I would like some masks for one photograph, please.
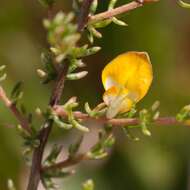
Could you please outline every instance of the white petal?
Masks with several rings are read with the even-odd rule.
[[[111,102],[108,107],[107,114],[106,112],[106,117],[109,119],[113,118],[119,113],[122,108],[122,106],[128,106],[127,102],[123,104],[124,100],[124,99],[127,97],[120,94],[116,96],[115,97]]]
[[[111,77],[107,78],[105,82],[105,86],[106,90],[107,90],[113,86],[118,86],[117,82]]]

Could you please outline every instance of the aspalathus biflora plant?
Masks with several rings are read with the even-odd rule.
[[[41,58],[43,67],[36,70],[39,76],[42,84],[45,84],[54,81],[50,100],[46,110],[42,110],[36,105],[36,115],[45,118],[41,126],[35,126],[32,120],[31,114],[26,112],[25,107],[19,102],[23,95],[23,81],[18,82],[13,89],[9,99],[1,85],[0,87],[0,97],[17,118],[20,124],[16,125],[18,133],[24,140],[25,149],[23,153],[25,162],[31,167],[27,190],[37,190],[40,180],[46,189],[56,189],[57,187],[52,179],[54,178],[70,176],[76,172],[73,170],[65,170],[63,169],[84,160],[101,159],[108,155],[106,149],[114,144],[115,140],[112,130],[112,126],[116,125],[122,127],[127,137],[133,140],[140,140],[133,136],[130,132],[132,128],[140,127],[144,135],[150,136],[151,134],[147,127],[150,124],[190,124],[190,105],[185,106],[173,117],[160,118],[158,109],[159,103],[157,100],[149,109],[137,110],[136,105],[147,93],[153,78],[153,74],[151,62],[147,52],[129,51],[118,56],[105,67],[102,72],[102,81],[105,91],[103,98],[103,102],[99,104],[92,110],[87,101],[84,106],[86,113],[78,111],[73,111],[79,104],[76,97],[71,97],[64,105],[59,105],[64,85],[67,80],[78,80],[86,76],[89,73],[85,70],[78,72],[77,68],[85,68],[86,64],[83,62],[83,58],[96,53],[101,50],[101,47],[93,46],[94,42],[94,38],[102,38],[102,34],[97,30],[113,23],[122,26],[127,26],[126,23],[118,19],[118,15],[149,3],[155,2],[158,0],[140,0],[132,1],[122,6],[115,8],[117,0],[110,0],[107,10],[102,13],[96,14],[96,10],[98,6],[98,0],[73,0],[73,11],[67,14],[63,12],[54,13],[53,9],[55,0],[39,0],[42,5],[48,9],[48,18],[43,20],[44,27],[47,29],[47,38],[49,43],[49,47],[42,50]],[[83,139],[82,135],[74,144],[71,144],[68,148],[69,157],[62,161],[58,162],[56,160],[63,147],[55,144],[46,159],[42,159],[47,142],[53,126],[68,130],[75,128],[85,133],[90,132],[88,126],[84,126],[82,122],[88,119],[95,120],[105,124],[101,131],[99,131],[97,143],[84,153],[77,153]],[[94,182],[90,179],[82,184],[83,190],[94,190]],[[79,42],[86,29],[89,43],[78,46]],[[5,66],[0,66],[1,82],[6,79]],[[190,5],[180,0],[177,0],[178,5],[189,9]],[[13,182],[9,178],[7,187],[11,190],[15,189]],[[74,17],[77,22],[73,23]]]

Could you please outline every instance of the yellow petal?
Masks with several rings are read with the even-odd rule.
[[[118,114],[118,113],[122,113],[126,112],[131,109],[133,101],[137,102],[143,98],[146,94],[151,84],[153,76],[151,63],[148,54],[145,52],[128,52],[118,56],[105,67],[102,73],[102,79],[103,85],[106,91],[103,96],[103,100],[108,106],[107,118],[111,118]]]
[[[128,90],[132,97],[136,94],[137,98],[136,97],[136,101],[138,101],[143,98],[146,94],[150,86],[152,79],[153,74],[152,73],[152,68],[150,60],[148,54],[145,52],[128,52],[118,56],[105,67],[102,73],[102,80],[105,90],[107,90],[114,85],[118,86],[119,87],[124,87]]]

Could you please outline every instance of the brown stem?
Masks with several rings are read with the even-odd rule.
[[[30,173],[29,181],[28,185],[27,190],[37,190],[37,188],[41,178],[41,168],[42,168],[41,164],[45,147],[46,144],[53,125],[53,122],[54,121],[50,120],[47,126],[47,120],[45,123],[42,129],[39,133],[38,138],[40,141],[40,145],[35,149],[33,154],[32,165]],[[65,77],[69,67],[69,62],[65,67],[60,69],[57,76],[52,92],[52,94],[50,100],[49,105],[53,107],[55,105],[59,103],[62,93],[64,87]],[[82,34],[83,29],[85,26],[86,22],[88,22],[88,16],[90,8],[90,6],[93,0],[84,0],[79,16],[78,23],[78,32]],[[50,6],[49,11],[49,19],[51,20],[53,16],[52,9]]]
[[[84,0],[84,1],[81,8],[79,17],[78,18],[78,33],[82,33],[84,29],[88,22],[89,17],[88,17],[91,4],[92,4],[93,0]]]
[[[98,118],[93,118],[86,114],[79,112],[73,112],[73,117],[77,119],[89,120],[96,121],[101,123],[117,125],[123,126],[121,125],[137,124],[141,121],[137,118],[133,118],[125,119],[124,118],[118,119],[109,119],[97,117]],[[155,124],[168,125],[179,124],[175,117],[168,117],[164,118],[159,118],[155,121],[152,123]],[[67,111],[65,110],[60,106],[56,106],[58,105],[54,106],[54,110],[58,116],[68,117]]]
[[[1,98],[9,109],[12,111],[15,116],[20,122],[21,125],[23,129],[27,131],[27,132],[31,134],[30,125],[27,121],[22,115],[16,107],[16,105],[11,103],[11,102],[8,98],[5,92],[2,87],[1,85],[0,88],[0,96]]]
[[[93,109],[94,114],[95,113],[99,111],[99,110],[106,106],[105,102],[103,102],[99,104]]]
[[[30,174],[29,182],[27,190],[36,190],[38,186],[41,176],[41,164],[43,156],[45,146],[47,142],[47,140],[51,131],[53,123],[52,119],[51,122],[50,120],[47,126],[47,120],[44,124],[44,126],[42,129],[39,133],[38,138],[40,141],[40,145],[34,151],[32,162],[32,166]],[[60,101],[61,96],[63,88],[64,88],[65,77],[69,66],[69,64],[68,64],[59,72],[53,88],[52,94],[49,105],[52,106]]]
[[[49,6],[48,11],[48,17],[50,21],[53,21],[54,15],[53,11],[54,5],[55,4],[53,4]]]
[[[125,12],[128,12],[134,9],[143,5],[144,4],[143,2],[139,0],[140,1],[134,1],[119,7],[105,12],[94,15],[89,17],[89,20],[92,22],[96,22],[102,20],[107,19],[113,16],[118,15]],[[152,1],[147,1],[147,3],[150,2],[154,2],[159,0],[150,0]]]
[[[42,171],[45,171],[49,169],[56,168],[62,168],[70,166],[78,163],[83,160],[86,160],[87,158],[85,154],[83,154],[79,155],[76,159],[75,157],[74,159],[70,157],[65,160],[61,162],[59,162],[57,163],[43,168]]]

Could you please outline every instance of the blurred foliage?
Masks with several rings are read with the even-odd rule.
[[[139,109],[145,106],[148,107],[156,100],[160,100],[161,104],[160,108],[161,116],[173,115],[184,105],[189,104],[190,96],[189,81],[190,61],[190,26],[189,22],[190,14],[189,9],[184,9],[179,6],[173,1],[162,1],[144,6],[133,11],[123,19],[129,26],[127,27],[119,27],[111,23],[106,29],[98,29],[103,35],[102,40],[95,40],[95,45],[102,47],[102,51],[98,54],[85,59],[88,64],[87,69],[89,73],[87,77],[76,82],[68,81],[65,86],[63,101],[64,102],[71,96],[79,96],[80,105],[83,105],[87,99],[92,106],[102,101],[103,88],[101,82],[101,71],[108,62],[116,56],[124,52],[133,50],[138,51],[147,51],[150,55],[153,67],[154,77],[151,89],[144,99],[137,106]],[[179,190],[189,188],[190,158],[190,149],[189,151],[190,139],[189,137],[190,131],[189,127],[175,126],[157,126],[151,128],[152,137],[142,137],[139,131],[133,131],[142,139],[138,142],[130,142],[121,132],[119,126],[115,131],[117,142],[113,150],[111,157],[103,161],[92,162],[88,161],[84,163],[82,171],[63,181],[63,187],[67,190],[80,189],[80,182],[93,177],[95,184],[95,189],[101,190],[110,189],[108,190],[128,188],[126,189],[157,190]],[[15,82],[23,80],[24,97],[22,101],[26,102],[26,107],[27,111],[34,111],[36,107],[45,108],[47,104],[50,94],[51,83],[45,86],[41,86],[35,71],[40,67],[40,56],[41,48],[47,46],[46,41],[46,34],[42,24],[42,18],[46,17],[46,12],[37,1],[29,1],[19,0],[15,1],[7,0],[1,0],[0,15],[0,56],[1,64],[7,65],[7,80],[2,84],[6,91],[10,94]],[[0,189],[6,190],[8,177],[14,180],[15,186],[25,190],[26,176],[26,166],[21,156],[22,147],[19,146],[22,144],[21,138],[17,135],[16,130],[7,124],[11,123],[16,121],[10,112],[0,100],[0,137],[1,141],[0,146]],[[67,145],[69,139],[73,142],[77,134],[70,132],[68,134],[59,129],[55,129],[51,137],[52,142],[59,142],[62,144]],[[57,0],[56,10],[63,9],[67,13],[71,11],[72,4],[71,1],[62,0]],[[100,12],[106,10],[109,0],[100,1],[97,11]],[[96,134],[94,129],[92,132],[92,139],[86,138],[87,143],[92,144]],[[116,6],[126,3],[124,0],[119,0]],[[91,128],[96,128],[94,123]],[[85,87],[81,91],[81,85]],[[39,125],[38,119],[35,124]]]

